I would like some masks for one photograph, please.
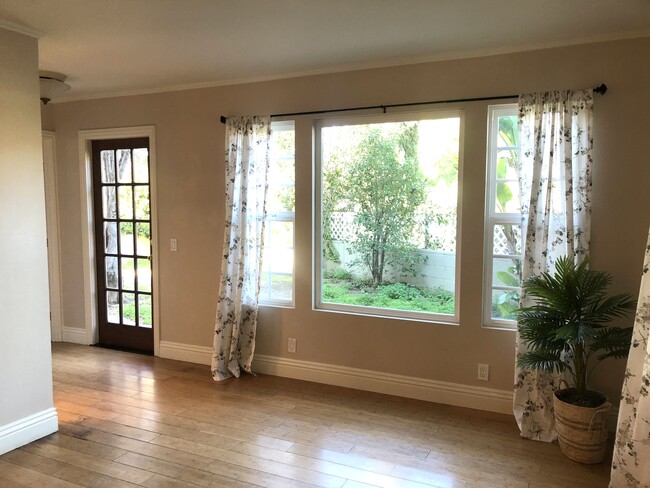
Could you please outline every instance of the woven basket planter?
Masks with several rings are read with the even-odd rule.
[[[566,390],[560,390],[554,393],[553,401],[558,438],[561,451],[565,456],[574,461],[587,464],[601,463],[605,456],[607,436],[606,419],[606,413],[611,409],[611,405],[603,395],[603,404],[595,408],[578,406],[559,400],[557,395]]]

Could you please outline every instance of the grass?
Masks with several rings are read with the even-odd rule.
[[[403,283],[385,283],[374,287],[367,281],[349,279],[345,276],[334,276],[328,273],[323,279],[323,302],[403,310],[448,314],[454,314],[454,298],[453,293],[441,288],[430,290]]]
[[[139,309],[142,321],[141,326],[146,323],[146,326],[151,326],[153,322],[152,321],[152,309],[151,304],[141,304]],[[136,321],[135,310],[135,304],[131,303],[126,303],[123,307],[123,311],[124,317],[135,322]]]

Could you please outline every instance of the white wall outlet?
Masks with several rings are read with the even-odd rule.
[[[175,238],[171,238],[170,241],[170,251],[172,252],[176,252],[177,250],[177,239]]]
[[[291,353],[296,353],[297,345],[297,340],[294,338],[289,338],[288,341],[288,352]]]
[[[478,380],[484,381],[488,381],[489,377],[489,365],[487,364],[479,363],[478,366]]]

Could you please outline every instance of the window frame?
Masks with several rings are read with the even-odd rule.
[[[510,104],[488,105],[487,153],[485,217],[484,230],[484,255],[482,325],[486,328],[509,330],[517,330],[517,320],[492,318],[492,298],[493,290],[504,290],[521,291],[521,287],[493,286],[493,264],[495,258],[512,259],[511,255],[494,255],[494,230],[497,225],[517,225],[522,226],[522,213],[496,213],[495,208],[497,186],[496,169],[499,150],[516,149],[520,152],[520,146],[499,147],[497,143],[498,137],[498,117],[518,115],[518,105]],[[520,259],[523,260],[523,247]]]
[[[460,322],[460,300],[461,256],[462,244],[461,240],[462,216],[462,185],[463,177],[465,112],[461,109],[436,111],[426,110],[396,111],[390,114],[347,116],[332,116],[319,118],[314,121],[313,140],[313,207],[312,244],[313,248],[312,293],[312,310],[320,312],[341,313],[371,317],[395,319],[454,326],[458,326]],[[362,125],[366,124],[445,119],[448,118],[459,118],[458,141],[458,164],[456,214],[456,237],[454,289],[454,314],[440,314],[425,312],[323,302],[322,297],[322,178],[322,143],[321,130],[326,127],[346,125]]]
[[[292,222],[292,240],[293,246],[291,249],[293,253],[293,262],[291,272],[292,281],[291,298],[290,300],[278,298],[260,296],[259,301],[259,306],[282,308],[295,308],[295,238],[296,234],[295,215],[295,204],[293,212],[277,212],[275,213],[267,212],[265,223],[265,231],[264,242],[265,248],[270,242],[270,235],[271,222]],[[271,126],[271,138],[274,132],[290,131],[294,131],[294,152],[293,156],[294,166],[294,192],[295,190],[296,171],[295,158],[295,120],[282,120],[280,121],[272,121]],[[269,281],[269,291],[271,287],[270,281],[272,276],[280,274],[262,269],[260,280],[264,280],[266,274]]]

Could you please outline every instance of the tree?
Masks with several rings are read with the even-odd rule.
[[[386,266],[397,265],[401,272],[414,272],[415,268],[423,259],[409,240],[415,225],[415,214],[417,207],[425,202],[425,179],[419,168],[417,153],[418,139],[418,124],[400,124],[400,130],[386,135],[378,128],[371,128],[358,146],[350,166],[347,181],[343,183],[347,198],[355,208],[355,222],[359,229],[357,239],[350,245],[359,257],[358,262],[368,268],[374,285],[382,284]]]

